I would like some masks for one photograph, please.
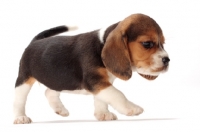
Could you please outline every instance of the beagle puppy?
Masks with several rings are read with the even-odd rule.
[[[139,115],[143,112],[142,108],[128,100],[122,92],[117,89],[112,85],[115,78],[126,80],[130,79],[132,75],[132,72],[136,72],[147,80],[153,80],[157,78],[160,73],[167,71],[170,60],[167,53],[164,49],[163,45],[165,40],[160,26],[149,16],[142,14],[133,14],[123,20],[108,27],[86,33],[79,34],[74,36],[54,36],[60,33],[71,30],[71,28],[66,26],[61,26],[49,29],[42,32],[35,36],[24,52],[20,62],[18,78],[17,78],[15,86],[14,111],[14,124],[24,124],[32,122],[25,112],[25,106],[28,94],[33,84],[37,81],[43,84],[47,87],[45,94],[50,106],[58,115],[64,116],[68,116],[69,112],[62,103],[59,97],[61,92],[77,93],[90,94],[94,96],[94,114],[97,120],[116,120],[117,116],[108,110],[108,104],[120,113],[129,116]]]

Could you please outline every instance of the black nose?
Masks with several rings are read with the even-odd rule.
[[[163,56],[162,61],[164,65],[164,66],[168,66],[170,59],[168,57],[164,57]]]

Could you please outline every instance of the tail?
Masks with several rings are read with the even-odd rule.
[[[63,26],[57,26],[59,27],[55,27],[44,31],[35,36],[31,42],[35,42],[34,41],[50,37],[64,32],[69,31],[75,30],[78,28],[74,26],[75,27]]]

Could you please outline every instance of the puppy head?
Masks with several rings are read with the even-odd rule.
[[[110,33],[106,39],[105,45],[102,51],[102,59],[107,69],[113,74],[117,77],[124,80],[128,80],[132,75],[132,70],[134,69],[143,77],[149,80],[153,80],[162,72],[166,71],[168,68],[168,64],[169,60],[168,55],[163,46],[164,42],[164,37],[161,29],[157,23],[153,19],[148,16],[141,14],[133,14],[122,21],[118,24],[116,28],[112,31]]]

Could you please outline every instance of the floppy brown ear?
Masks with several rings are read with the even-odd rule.
[[[123,80],[127,80],[131,78],[132,74],[132,72],[131,63],[127,46],[127,36],[126,36],[120,31],[116,27],[108,36],[106,40],[105,44],[102,51],[102,59],[104,64],[108,70],[109,71],[117,77]]]

